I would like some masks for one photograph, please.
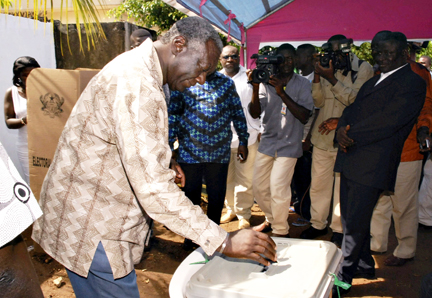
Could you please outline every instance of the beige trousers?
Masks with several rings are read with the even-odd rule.
[[[398,245],[393,253],[395,257],[404,258],[410,258],[415,256],[416,249],[418,222],[418,187],[421,174],[422,160],[409,162],[401,162],[398,169],[394,195],[380,197],[374,210],[371,222],[371,250],[379,252],[383,252],[387,251],[389,229],[391,224],[391,217],[393,217],[395,228],[395,233],[398,241]]]
[[[419,223],[428,226],[432,226],[432,162],[430,158],[426,161],[423,172],[424,173],[423,180],[419,192]]]
[[[252,184],[254,164],[259,142],[258,141],[248,147],[248,156],[245,162],[241,164],[237,157],[238,148],[231,148],[231,153],[227,179],[227,189],[225,199],[225,203],[228,213],[236,214],[239,220],[243,218],[249,220],[251,216],[251,207],[253,206],[254,200]]]
[[[311,188],[310,187],[311,209],[311,225],[318,230],[324,229],[327,225],[327,219],[329,215],[331,203],[333,198],[332,220],[330,226],[333,232],[341,233],[343,232],[340,214],[340,174],[333,171],[336,158],[337,152],[322,150],[314,147],[312,155]]]
[[[289,214],[289,209],[291,201],[291,188],[290,186],[297,158],[281,157],[272,157],[258,152],[255,161],[253,184],[253,190],[254,196],[261,209],[265,214],[266,220],[272,224],[273,233],[284,235],[289,232],[288,218]]]

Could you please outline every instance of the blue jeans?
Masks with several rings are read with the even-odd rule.
[[[86,298],[90,297],[94,298],[119,297],[138,298],[140,297],[137,284],[136,275],[134,270],[124,277],[115,280],[107,257],[102,244],[100,241],[95,254],[87,278],[81,276],[67,269],[66,269],[74,291],[77,298]]]

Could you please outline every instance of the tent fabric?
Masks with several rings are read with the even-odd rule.
[[[231,23],[231,35],[239,41],[242,39],[239,25],[243,23],[246,35],[246,45],[247,66],[250,67],[252,63],[250,56],[258,51],[259,47],[268,43],[279,44],[285,42],[291,42],[297,45],[312,41],[316,44],[321,44],[334,34],[343,34],[355,41],[366,41],[371,40],[376,32],[383,30],[399,31],[404,33],[409,40],[432,40],[432,16],[429,9],[431,0],[419,0],[412,2],[405,0],[363,0],[359,1],[347,0],[328,0],[324,1],[310,0],[283,1],[277,0],[207,0],[202,7],[203,17],[209,20],[215,26],[227,33],[229,28],[224,22],[227,18],[229,10],[237,16]],[[184,11],[200,15],[199,7],[202,0],[162,0],[177,8],[182,7]]]
[[[248,66],[251,67],[250,55],[258,52],[260,44],[263,45],[267,42],[295,41],[300,42],[319,41],[324,42],[333,35],[342,34],[355,40],[370,41],[376,33],[382,30],[398,31],[402,32],[411,40],[432,40],[432,16],[429,9],[430,5],[430,0],[420,0],[413,2],[398,0],[365,0],[359,1],[337,0],[318,1],[312,0],[296,0],[254,26],[247,30],[247,46]]]
[[[240,28],[241,24],[246,28],[261,18],[291,2],[292,0],[239,0],[235,1],[231,0],[208,0],[201,6],[202,16],[215,26],[227,34],[230,29],[230,35],[238,41],[241,41],[241,32]],[[166,3],[191,16],[191,12],[195,15],[200,15],[200,8],[201,0],[162,0]],[[231,23],[231,29],[225,22],[228,17],[229,11],[236,16],[236,20]],[[184,8],[187,10],[180,9],[179,6]]]

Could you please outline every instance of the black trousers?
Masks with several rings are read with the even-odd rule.
[[[179,163],[184,172],[186,180],[185,186],[183,190],[188,198],[196,205],[200,205],[203,179],[204,177],[208,198],[207,216],[217,224],[220,224],[221,213],[223,209],[226,191],[226,186],[228,170],[228,164],[216,163],[203,163],[193,164]]]
[[[420,298],[431,298],[432,296],[432,273],[430,273],[426,275],[422,278],[420,293]]]
[[[303,151],[303,156],[297,159],[297,162],[295,167],[293,176],[291,186],[292,191],[295,192],[293,203],[296,213],[300,214],[304,219],[311,220],[310,209],[311,204],[310,195],[311,176],[312,156],[312,152],[308,151]]]
[[[341,210],[341,218],[344,237],[342,245],[342,250],[344,258],[338,276],[339,279],[351,284],[354,275],[356,271],[360,271],[374,274],[374,270],[375,263],[370,250],[370,224],[374,208],[378,200],[382,190],[372,187],[360,184],[352,180],[348,179],[341,172],[340,204]]]

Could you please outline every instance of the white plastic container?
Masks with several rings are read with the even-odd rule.
[[[333,278],[329,273],[336,273],[342,260],[342,252],[333,243],[326,241],[278,238],[273,238],[277,245],[277,254],[278,262],[267,267],[249,260],[235,259],[220,255],[213,257],[211,261],[196,271],[191,277],[185,288],[185,294],[187,298],[249,298],[266,297],[270,298],[295,297],[310,298],[329,297],[333,283]]]

